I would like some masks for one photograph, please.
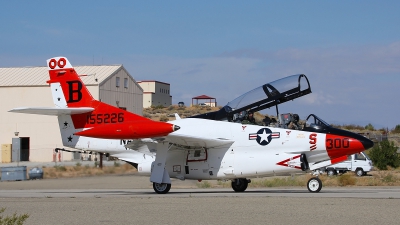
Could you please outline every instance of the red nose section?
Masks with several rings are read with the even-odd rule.
[[[361,152],[373,146],[373,142],[368,139],[361,136],[359,137],[361,138],[346,137],[337,135],[327,134],[326,137],[326,147],[327,153],[331,159],[340,158],[346,155],[349,155]]]
[[[180,127],[169,123],[147,120],[145,121],[138,121],[122,123],[114,124],[110,124],[99,126],[89,129],[75,133],[75,135],[90,137],[108,139],[133,139],[148,138],[165,136],[174,131],[178,130]]]

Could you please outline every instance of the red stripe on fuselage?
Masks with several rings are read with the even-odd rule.
[[[334,164],[344,161],[348,159],[347,155],[343,155],[345,156],[342,156],[338,158],[331,159],[331,163]]]

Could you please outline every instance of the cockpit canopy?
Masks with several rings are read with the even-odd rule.
[[[243,111],[254,112],[269,108],[311,93],[311,87],[305,74],[296,74],[298,75],[293,75],[265,84],[242,95],[231,101],[220,110],[218,111],[194,116],[191,118],[201,118],[215,120],[232,120],[234,114]]]

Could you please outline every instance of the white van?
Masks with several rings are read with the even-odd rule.
[[[367,174],[367,172],[371,171],[373,167],[373,164],[369,157],[363,152],[355,154],[348,156],[347,160],[342,162],[325,167],[325,170],[328,176],[332,176],[334,175],[346,173],[347,171],[351,171],[355,172],[357,176],[362,176]]]

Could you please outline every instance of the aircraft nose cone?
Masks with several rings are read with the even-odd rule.
[[[173,126],[173,131],[176,131],[180,129],[180,127],[176,125]]]
[[[373,141],[372,141],[369,139],[364,137],[359,140],[362,144],[363,145],[365,150],[369,149],[369,148],[373,147],[374,144]]]

